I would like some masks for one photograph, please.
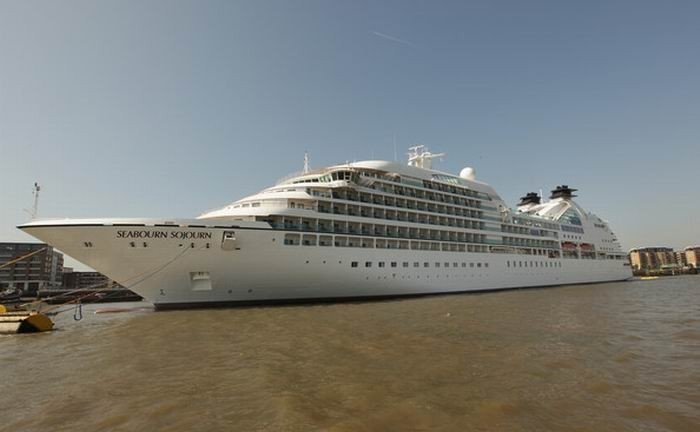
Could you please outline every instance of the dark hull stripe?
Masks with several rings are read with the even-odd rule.
[[[630,277],[613,280],[564,284],[503,288],[494,288],[475,290],[423,293],[398,294],[367,296],[325,297],[313,298],[279,299],[248,300],[198,302],[168,303],[154,303],[155,309],[160,311],[171,310],[213,308],[226,308],[260,306],[278,306],[307,305],[337,303],[358,303],[395,300],[407,298],[453,295],[490,293],[526,289],[554,288],[575,285],[588,285],[627,281],[633,279]]]

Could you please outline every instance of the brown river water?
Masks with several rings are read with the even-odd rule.
[[[127,313],[95,314],[97,308],[135,306],[142,304],[85,305],[83,321],[74,321],[72,311],[55,317],[58,330],[43,334],[0,336],[0,431],[609,431],[700,431],[700,276],[684,276],[645,281],[416,298],[376,302],[161,312],[136,309]]]

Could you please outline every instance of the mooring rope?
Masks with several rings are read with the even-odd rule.
[[[13,264],[20,261],[30,257],[43,251],[47,249],[47,246],[42,248],[25,255],[15,259],[7,262],[0,265],[0,269]]]

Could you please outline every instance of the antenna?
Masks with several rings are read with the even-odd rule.
[[[34,198],[32,210],[27,210],[25,209],[29,214],[32,220],[36,219],[38,215],[39,195],[40,190],[41,190],[40,186],[36,181],[34,184],[32,193]]]
[[[309,161],[308,152],[305,152],[304,155],[304,163],[303,174],[308,174],[310,171]]]
[[[394,162],[396,162],[398,161],[397,154],[396,135],[395,132],[393,135],[393,144],[394,158]]]

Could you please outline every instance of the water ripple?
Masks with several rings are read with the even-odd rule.
[[[48,334],[0,337],[0,372],[3,384],[0,400],[4,415],[0,431],[122,430],[371,431],[402,430],[429,431],[602,431],[700,431],[700,290],[698,277],[678,277],[651,281],[512,291],[479,295],[462,295],[368,303],[164,312],[154,313],[142,310],[117,314],[90,314],[96,307],[86,307],[85,320],[75,323],[69,313],[57,318],[59,330]]]

